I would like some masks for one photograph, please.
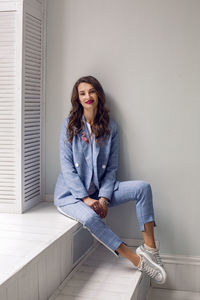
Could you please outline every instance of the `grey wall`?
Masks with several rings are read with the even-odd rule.
[[[81,76],[90,74],[98,78],[106,93],[108,106],[111,110],[111,117],[118,122],[120,137],[120,165],[118,176],[119,180],[144,180],[150,183],[153,191],[156,220],[158,226],[155,230],[156,238],[161,241],[161,253],[191,255],[200,255],[200,240],[198,236],[200,226],[197,218],[200,211],[200,203],[199,199],[200,189],[199,179],[200,161],[199,157],[200,149],[199,131],[200,125],[200,84],[199,80],[200,68],[200,20],[199,16],[200,6],[200,1],[196,0],[93,0],[47,0],[47,62],[46,99],[46,194],[53,194],[55,183],[60,170],[59,159],[59,134],[64,117],[68,115],[70,107],[70,97],[73,84]],[[129,209],[136,203],[130,202],[110,210],[108,218],[109,224],[115,232],[128,238],[140,238],[141,234],[138,228],[134,210]]]

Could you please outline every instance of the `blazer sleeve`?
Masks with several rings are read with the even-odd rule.
[[[118,124],[114,123],[114,128],[112,132],[111,143],[111,148],[107,165],[106,169],[105,173],[106,172],[101,182],[99,192],[98,197],[104,197],[109,199],[110,200],[111,199],[114,188],[114,186],[116,179],[116,174],[118,167],[118,142],[119,144],[118,138],[118,134],[117,125]]]
[[[82,199],[84,197],[88,196],[88,193],[74,166],[73,158],[73,154],[72,147],[71,143],[67,141],[66,129],[67,125],[68,119],[65,119],[61,130],[60,139],[59,146],[60,144],[60,158],[61,170],[67,187],[70,191],[74,198]]]

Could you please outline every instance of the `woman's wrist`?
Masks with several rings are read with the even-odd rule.
[[[83,202],[89,198],[89,196],[85,196],[87,197],[83,197],[82,200]]]
[[[99,201],[100,200],[105,204],[103,205],[109,206],[110,202],[110,200],[109,199],[104,197],[100,197]]]
[[[108,201],[111,201],[107,198],[102,196],[98,199],[104,199]]]
[[[110,203],[108,200],[104,199],[104,203],[107,207],[108,205],[109,207]]]

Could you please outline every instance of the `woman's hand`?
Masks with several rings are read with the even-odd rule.
[[[103,212],[102,207],[100,205],[99,200],[93,199],[89,197],[85,197],[82,199],[85,204],[86,204],[91,208],[99,215],[100,215],[100,217]]]
[[[105,218],[107,215],[108,211],[108,207],[104,202],[104,200],[108,200],[105,198],[101,197],[99,200],[100,207],[102,208],[102,211],[100,215],[101,218]]]

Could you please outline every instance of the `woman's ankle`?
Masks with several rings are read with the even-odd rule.
[[[133,263],[135,267],[139,267],[141,262],[141,258],[138,254],[136,259],[135,257],[135,259]]]
[[[119,254],[120,255],[130,260],[134,265],[136,268],[139,264],[140,262],[140,258],[141,259],[139,255],[138,255],[134,252],[127,246],[123,244],[121,244],[116,250]]]

